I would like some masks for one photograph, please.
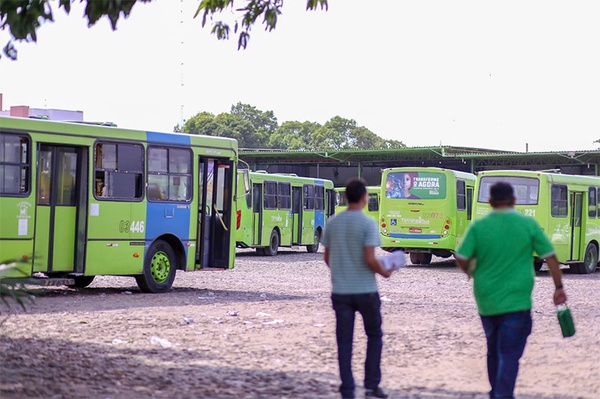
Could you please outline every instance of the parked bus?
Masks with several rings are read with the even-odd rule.
[[[10,271],[9,278],[42,276],[41,282],[86,287],[98,275],[134,276],[140,289],[146,292],[163,292],[170,289],[177,270],[225,269],[234,267],[235,243],[231,227],[234,216],[234,179],[237,161],[237,142],[231,138],[131,130],[109,127],[18,118],[0,117],[0,260],[20,259],[19,267]]]
[[[334,213],[334,200],[333,181],[299,176],[293,174],[269,173],[262,171],[251,171],[241,168],[238,172],[238,182],[236,202],[236,240],[238,248],[255,248],[258,255],[276,256],[279,247],[305,246],[308,252],[313,253],[318,251],[321,237],[328,217]]]
[[[381,187],[377,186],[367,186],[368,200],[367,205],[363,208],[364,212],[371,217],[379,224],[379,206]],[[339,213],[346,209],[348,205],[347,199],[345,196],[345,187],[340,187],[333,189],[335,190],[336,200],[335,213]]]
[[[597,199],[600,192],[600,177],[562,174],[536,171],[504,170],[479,172],[477,178],[476,199],[474,217],[476,219],[490,212],[489,198],[490,186],[499,181],[508,182],[513,186],[516,198],[515,209],[522,213],[533,217],[539,222],[554,246],[559,262],[569,266],[572,271],[581,274],[594,273],[598,264],[598,252],[600,240],[600,204]],[[540,259],[534,256],[534,268],[539,271],[544,262]]]
[[[458,246],[471,219],[472,201],[476,178],[473,174],[441,168],[429,167],[416,168],[402,167],[382,170],[382,190],[380,202],[380,230],[382,241],[382,248],[388,251],[399,249],[409,253],[412,264],[430,264],[433,255],[441,257],[450,257]]]

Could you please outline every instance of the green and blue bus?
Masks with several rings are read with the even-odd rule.
[[[0,117],[0,261],[18,260],[16,268],[10,270],[8,278],[39,277],[40,282],[86,287],[98,275],[134,276],[141,290],[148,292],[163,292],[170,289],[177,270],[226,269],[234,267],[235,239],[231,225],[235,215],[233,199],[235,188],[235,174],[238,156],[236,140],[220,137],[142,131],[75,123],[68,123],[18,118]]]
[[[288,247],[305,246],[310,254],[318,251],[321,237],[328,217],[334,213],[334,188],[331,180],[298,176],[294,174],[270,173],[263,171],[250,171],[246,169],[239,169],[238,174],[236,205],[236,242],[238,248],[255,248],[258,255],[275,256],[279,247]]]
[[[428,167],[404,167],[400,168],[389,168],[382,170],[379,226],[383,249],[389,251],[400,249],[409,253],[412,264],[430,264],[433,255],[445,258],[452,256],[459,244],[471,220],[473,195],[476,179],[474,174],[442,168]]]
[[[572,175],[539,171],[517,170],[496,170],[479,172],[477,176],[476,201],[474,208],[474,220],[490,213],[489,197],[490,187],[498,181],[505,181],[513,186],[516,200],[515,209],[524,214],[533,217],[539,222],[554,246],[558,260],[576,273],[585,274],[593,273],[597,269],[600,240],[600,204],[598,200],[600,193],[600,177],[595,176]],[[533,263],[537,272],[542,268],[543,261],[533,254]]]
[[[379,203],[380,199],[381,187],[379,186],[367,186],[368,201],[366,206],[363,209],[364,212],[372,218],[379,224]],[[335,213],[339,213],[347,209],[348,204],[347,199],[345,196],[345,187],[340,187],[333,189],[335,190],[336,200]]]

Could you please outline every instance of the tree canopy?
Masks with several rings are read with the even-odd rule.
[[[383,139],[365,127],[357,125],[355,120],[335,116],[322,125],[315,122],[286,121],[279,125],[273,111],[262,111],[253,106],[239,102],[232,106],[230,112],[216,115],[208,112],[200,112],[186,121],[183,126],[176,125],[174,131],[181,132],[236,138],[240,148],[278,149],[312,151],[368,149],[379,149],[400,148],[407,147],[400,141]]]
[[[220,40],[228,40],[231,32],[238,35],[238,49],[245,49],[249,43],[251,27],[261,18],[266,30],[271,32],[276,26],[278,17],[283,6],[283,0],[248,0],[242,1],[245,5],[234,9],[234,0],[200,0],[194,18],[202,14],[202,28],[210,21],[211,31]],[[12,60],[16,60],[18,52],[14,44],[15,41],[37,42],[37,31],[42,24],[54,21],[54,13],[55,1],[49,0],[2,0],[0,4],[0,30],[8,30],[11,37],[3,50],[4,54]],[[88,27],[92,26],[100,19],[105,16],[109,19],[112,29],[116,30],[119,19],[128,17],[136,3],[147,3],[153,0],[78,0],[86,5],[84,14],[88,22]],[[328,6],[327,0],[307,0],[306,10],[314,10],[319,8],[327,10]],[[70,13],[72,4],[77,0],[58,0],[58,9],[63,9],[66,14]],[[219,17],[226,11],[234,14],[235,20],[232,25]]]

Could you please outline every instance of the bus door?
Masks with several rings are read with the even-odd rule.
[[[88,156],[87,150],[81,147],[63,146],[48,144],[40,144],[38,148],[36,216],[34,253],[39,258],[39,262],[35,262],[34,272],[69,272],[84,273],[85,244],[86,240]]]
[[[253,231],[253,245],[262,245],[262,236],[263,214],[263,185],[260,183],[253,183],[252,188],[253,192],[252,199]]]
[[[573,192],[570,194],[571,212],[571,253],[570,260],[581,260],[581,249],[580,251],[581,244],[582,222],[582,215],[583,193],[579,192]]]
[[[302,215],[303,217],[302,207],[303,203],[302,198],[302,186],[298,187],[292,187],[292,210],[293,214],[292,221],[292,244],[300,244],[302,241]]]
[[[231,216],[233,180],[233,166],[229,159],[208,158],[200,157],[199,164],[198,196],[199,204],[198,230],[197,257],[202,268],[214,267],[221,268],[229,268],[231,234]]]

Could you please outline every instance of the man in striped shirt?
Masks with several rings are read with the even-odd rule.
[[[362,211],[368,201],[366,186],[363,180],[354,178],[347,183],[345,192],[348,202],[348,209],[328,220],[322,241],[325,248],[324,260],[331,272],[332,290],[332,302],[336,317],[336,337],[338,349],[338,360],[341,380],[340,391],[342,398],[355,398],[355,384],[352,372],[352,353],[355,312],[361,313],[367,338],[364,384],[366,397],[388,398],[379,385],[381,378],[382,329],[381,306],[376,277],[376,273],[388,278],[392,272],[384,269],[375,256],[375,247],[380,245],[379,231],[375,221]]]

